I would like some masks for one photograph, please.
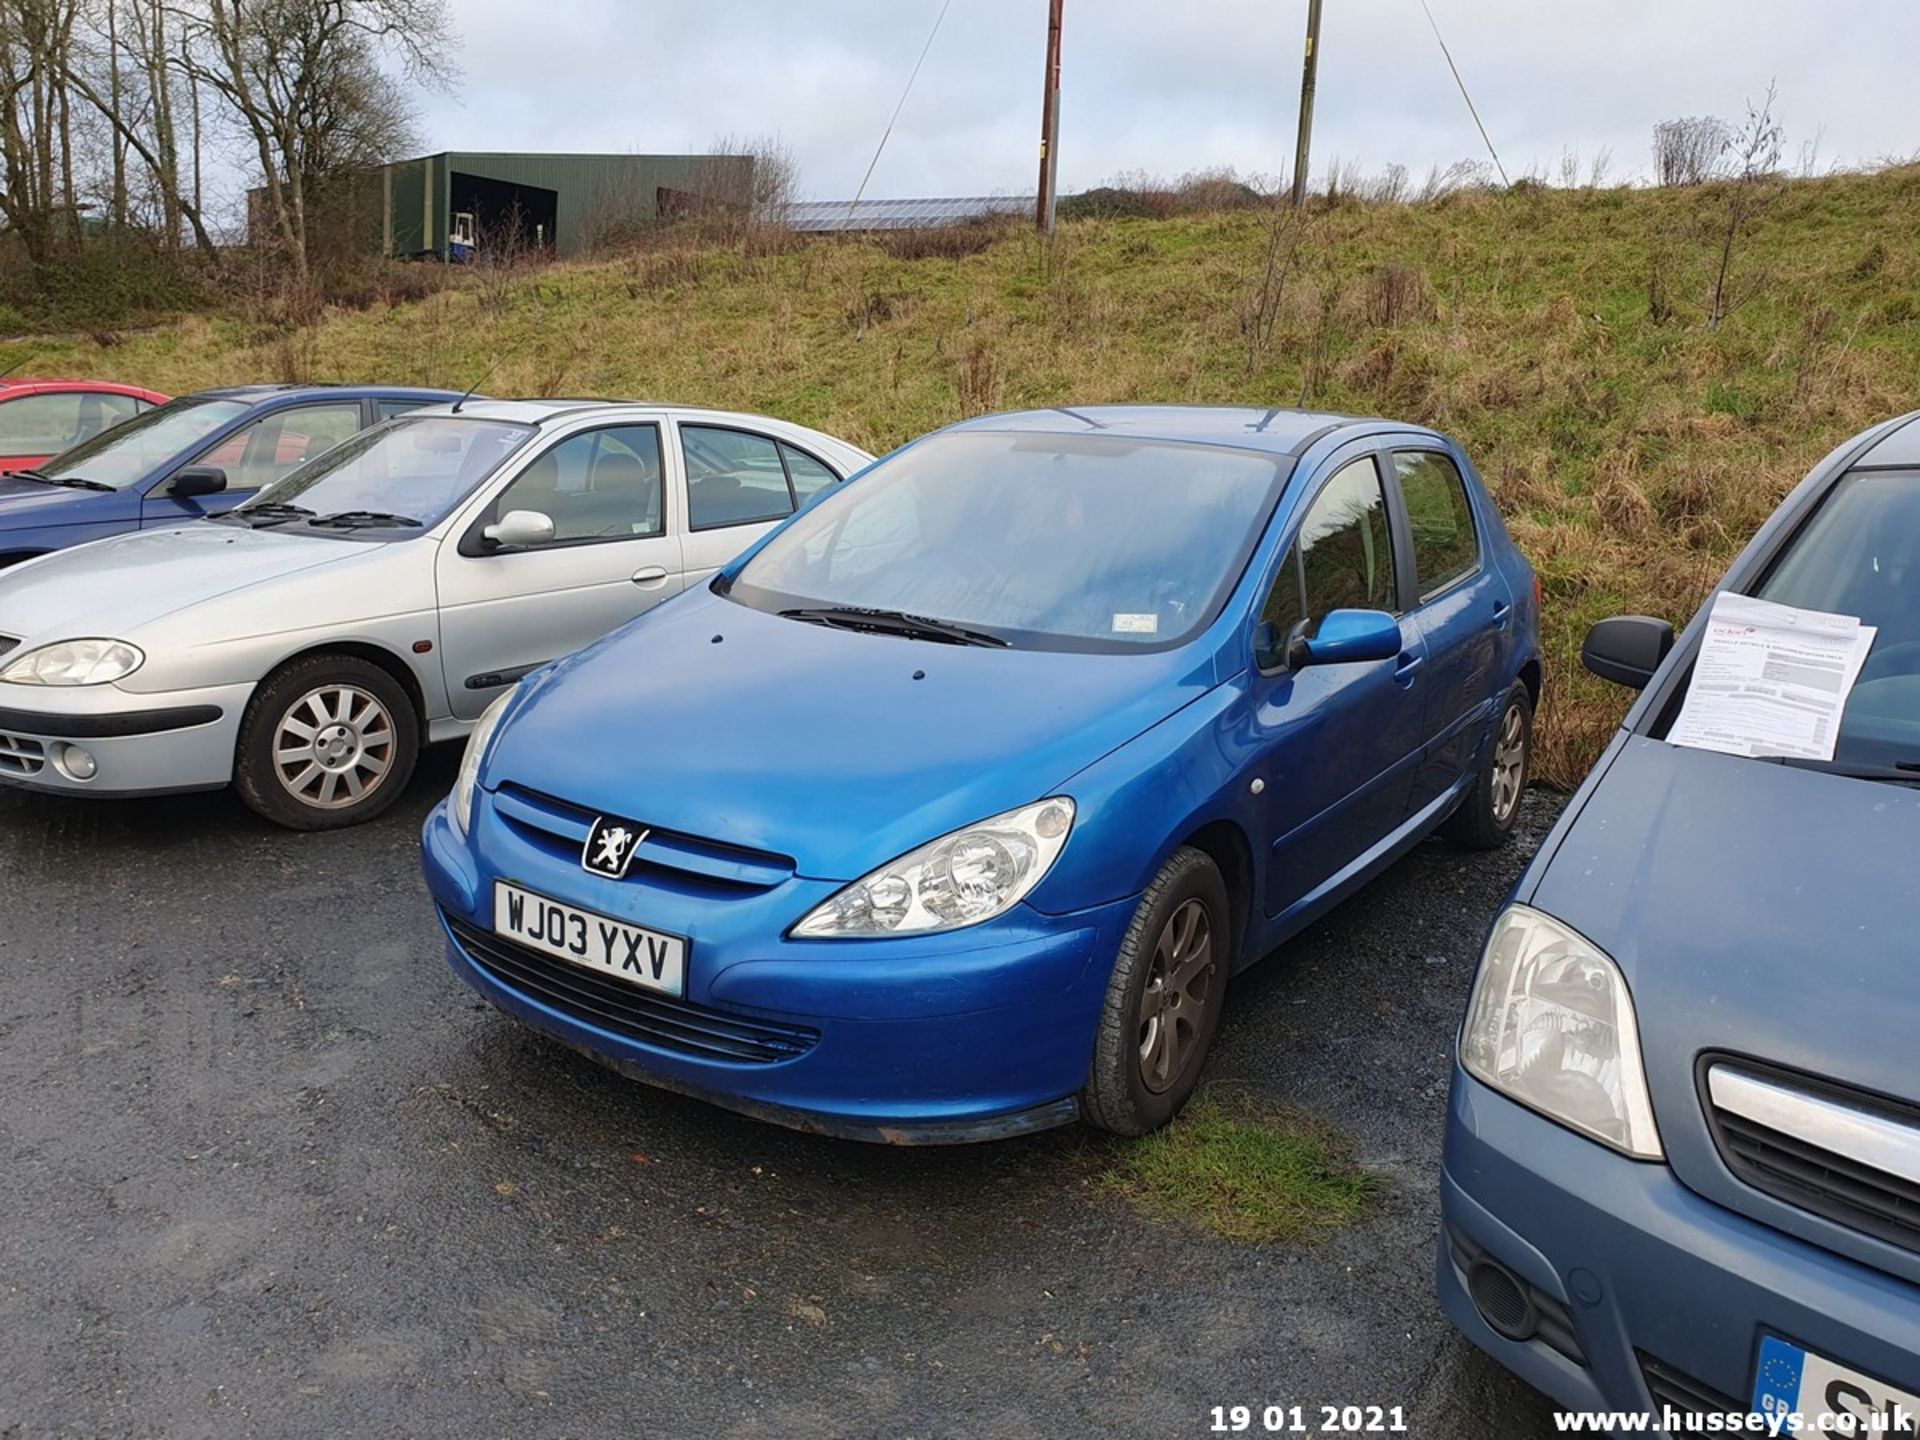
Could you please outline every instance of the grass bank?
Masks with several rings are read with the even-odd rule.
[[[1445,427],[1468,445],[1546,586],[1551,698],[1540,728],[1542,779],[1575,782],[1621,714],[1625,697],[1578,672],[1578,642],[1592,619],[1623,609],[1683,618],[1762,517],[1823,452],[1870,422],[1920,401],[1920,169],[1782,183],[1735,242],[1724,293],[1738,304],[1716,328],[1707,324],[1731,189],[1466,191],[1428,205],[1346,203],[1318,210],[1270,270],[1273,229],[1266,214],[1071,222],[1050,246],[1015,228],[956,244],[845,240],[798,245],[775,255],[670,248],[525,273],[473,274],[421,299],[400,286],[294,325],[255,304],[181,318],[148,331],[0,343],[0,366],[28,356],[30,369],[110,375],[176,391],[257,379],[369,379],[483,386],[489,393],[644,397],[772,410],[882,450],[944,423],[988,409],[1108,401],[1206,401],[1322,407],[1411,418]]]

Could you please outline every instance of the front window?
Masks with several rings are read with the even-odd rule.
[[[1752,593],[1760,598],[1793,607],[1857,617],[1877,631],[1871,651],[1848,699],[1830,768],[1920,781],[1920,473],[1862,471],[1841,479]],[[1820,762],[1794,761],[1822,769]]]
[[[532,427],[476,418],[431,416],[400,418],[362,432],[297,469],[230,514],[239,522],[253,525],[286,524],[319,531],[418,529],[437,523],[490,476],[535,433]]]
[[[262,489],[361,430],[363,413],[357,400],[295,407],[276,411],[231,434],[195,460],[194,464],[222,469],[226,476],[228,490],[240,492]]]
[[[136,413],[139,403],[132,397],[96,392],[67,391],[30,394],[0,405],[0,456],[52,456],[92,437]]]
[[[1311,504],[1262,614],[1285,637],[1305,621],[1309,638],[1317,632],[1319,622],[1336,609],[1399,610],[1387,501],[1374,458],[1364,457],[1348,463],[1327,482]]]
[[[65,451],[39,470],[50,479],[80,482],[119,490],[143,481],[157,469],[174,463],[209,435],[247,412],[246,402],[220,398],[186,398],[153,408]]]
[[[964,627],[1025,648],[1123,652],[1177,644],[1213,618],[1242,571],[1292,463],[1284,458],[1237,448],[1092,435],[960,432],[920,442],[844,489],[831,489],[744,565],[728,592],[736,600],[767,611],[847,612],[888,611]]]

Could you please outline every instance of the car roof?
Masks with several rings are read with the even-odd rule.
[[[1864,454],[1853,461],[1855,467],[1889,468],[1920,468],[1920,413],[1908,417],[1885,435]]]
[[[747,422],[773,421],[797,429],[807,428],[776,417],[683,404],[591,398],[555,398],[506,400],[475,397],[461,403],[461,415],[530,424],[539,424],[559,417],[587,414],[601,410],[643,411],[648,413],[736,420]]]
[[[0,394],[16,390],[30,393],[45,390],[72,390],[99,393],[142,395],[151,395],[160,393],[147,387],[124,382],[72,377],[9,376],[0,378]]]
[[[984,416],[949,427],[952,432],[1017,432],[1068,435],[1115,433],[1149,440],[1227,445],[1297,456],[1316,440],[1333,430],[1379,422],[1342,414],[1280,408],[1173,405],[1102,405],[1098,406],[1068,406]],[[1427,433],[1425,426],[1406,426]]]
[[[458,392],[423,386],[304,384],[257,384],[211,388],[196,392],[194,398],[218,398],[239,400],[251,404],[259,404],[270,400],[332,397],[352,399],[407,398],[430,397],[435,400],[456,396]]]

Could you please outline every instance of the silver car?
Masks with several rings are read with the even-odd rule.
[[[490,701],[522,676],[604,634],[711,573],[786,516],[872,458],[828,435],[762,416],[626,403],[472,401],[424,408],[366,431],[296,470],[224,518],[108,539],[26,562],[0,574],[0,782],[79,796],[127,796],[234,786],[259,814],[296,829],[335,828],[372,818],[405,787],[422,743],[462,738]]]

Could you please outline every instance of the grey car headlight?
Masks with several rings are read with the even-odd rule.
[[[1664,1158],[1643,1067],[1635,1010],[1623,976],[1613,960],[1581,935],[1544,912],[1513,904],[1498,918],[1489,937],[1461,1038],[1461,1062],[1473,1077],[1545,1116],[1632,1157],[1653,1160]]]
[[[503,716],[520,688],[516,685],[489,705],[476,722],[469,736],[449,804],[449,816],[456,830],[463,835],[469,831],[479,772],[487,750]]]
[[[970,825],[913,850],[841,890],[806,915],[790,932],[797,939],[869,938],[956,930],[987,921],[1012,908],[1041,881],[1064,847],[1075,817],[1075,804],[1067,797],[1053,797]]]
[[[139,648],[126,642],[103,638],[79,638],[41,646],[12,659],[0,673],[0,681],[45,686],[84,686],[111,683],[129,676],[143,664],[146,657]]]

